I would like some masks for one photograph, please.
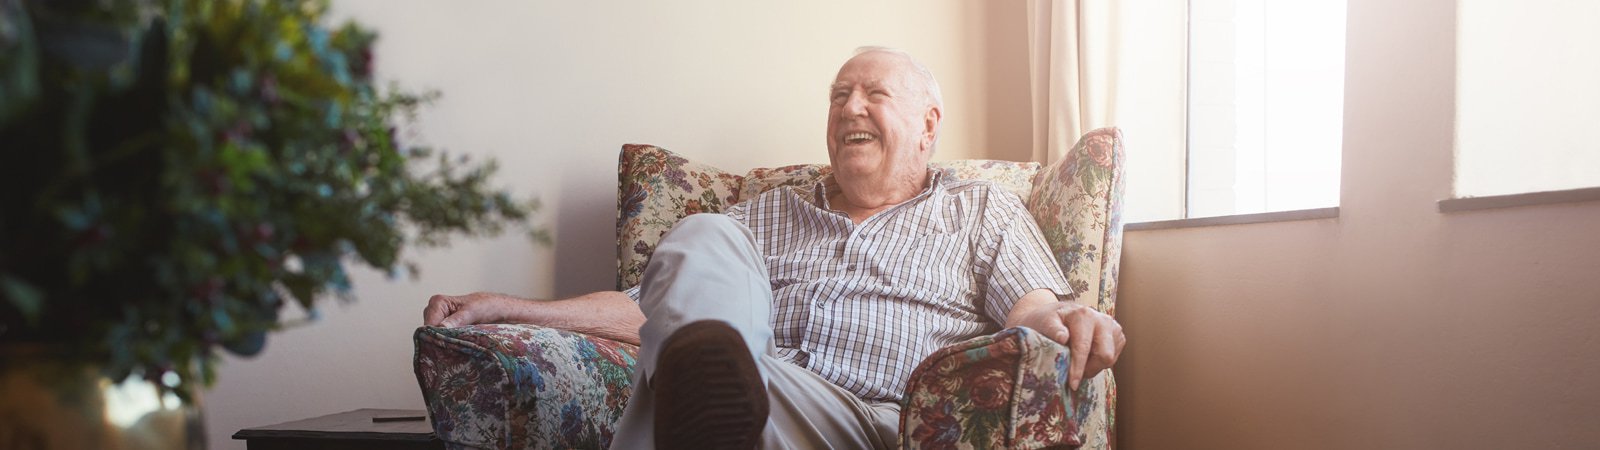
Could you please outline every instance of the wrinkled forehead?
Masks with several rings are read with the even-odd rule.
[[[856,56],[847,61],[839,70],[831,87],[835,89],[857,87],[855,86],[874,87],[912,88],[912,64],[902,56],[886,52],[868,52]]]

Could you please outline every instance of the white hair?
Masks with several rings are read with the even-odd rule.
[[[902,57],[910,63],[916,75],[923,83],[923,93],[930,104],[937,107],[942,111],[943,107],[941,90],[937,81],[932,72],[906,51],[895,48],[882,46],[863,46],[855,49],[852,57],[870,53],[888,53]]]

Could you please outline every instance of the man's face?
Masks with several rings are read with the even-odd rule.
[[[922,177],[931,153],[939,113],[928,98],[909,61],[893,53],[871,52],[855,56],[841,68],[831,89],[827,141],[830,159],[839,176],[864,177]]]

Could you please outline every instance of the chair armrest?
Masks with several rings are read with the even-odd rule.
[[[451,448],[604,448],[610,445],[613,429],[632,391],[631,383],[637,350],[635,346],[579,333],[529,325],[476,325],[456,328],[420,327],[415,331],[414,369],[437,436]]]
[[[1075,447],[1104,448],[1107,444],[1108,425],[1104,419],[1106,396],[1110,381],[1109,371],[1083,382],[1075,393],[1067,390],[1069,349],[1028,328],[1018,327],[944,347],[922,361],[911,376],[902,405],[900,439],[901,448],[1008,448],[1025,449]]]

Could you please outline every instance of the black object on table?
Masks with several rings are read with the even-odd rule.
[[[260,427],[241,429],[231,438],[246,441],[249,450],[440,450],[444,448],[443,443],[434,434],[423,410],[359,409],[351,411]]]

